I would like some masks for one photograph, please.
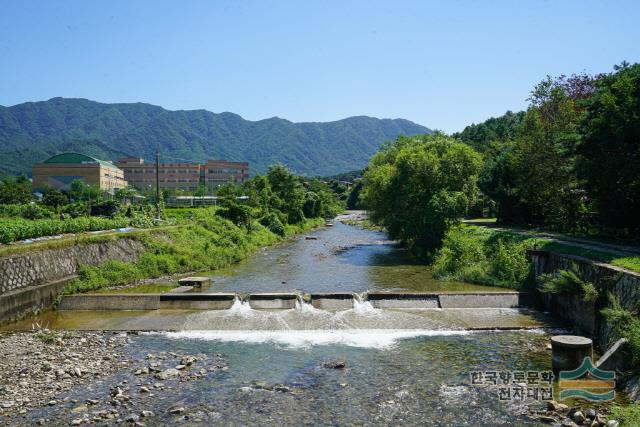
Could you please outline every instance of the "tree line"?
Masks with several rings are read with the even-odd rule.
[[[640,233],[640,64],[621,63],[610,73],[597,75],[577,74],[544,79],[530,92],[528,110],[518,113],[508,112],[503,116],[470,126],[450,136],[437,132],[431,135],[403,137],[384,145],[371,160],[364,174],[360,199],[369,209],[374,220],[387,227],[391,236],[422,252],[429,253],[439,246],[447,229],[465,215],[495,215],[500,222],[580,234],[599,234],[627,240],[639,240]]]

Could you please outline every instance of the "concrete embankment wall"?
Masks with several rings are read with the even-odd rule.
[[[536,278],[545,273],[553,273],[563,269],[570,269],[575,264],[580,271],[582,279],[593,283],[599,290],[599,298],[594,302],[585,302],[580,295],[539,295],[539,302],[544,308],[552,313],[557,317],[573,324],[582,333],[593,337],[603,352],[612,343],[614,336],[611,326],[599,311],[608,306],[607,292],[617,297],[624,308],[634,310],[640,303],[640,274],[607,264],[596,262],[579,256],[565,255],[544,251],[531,251],[530,255],[533,263]]]
[[[115,240],[96,243],[81,243],[71,246],[52,249],[34,250],[22,253],[0,257],[0,322],[11,321],[32,313],[44,307],[49,306],[66,283],[76,276],[79,266],[84,265],[99,265],[109,260],[131,261],[136,259],[145,249],[142,243],[130,238],[123,237]]]

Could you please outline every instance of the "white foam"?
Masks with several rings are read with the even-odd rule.
[[[209,331],[199,330],[161,333],[170,339],[192,339],[225,342],[237,342],[257,344],[264,343],[274,343],[291,349],[306,348],[319,345],[344,345],[354,347],[384,349],[393,347],[399,340],[427,336],[444,336],[467,335],[474,331],[462,330],[374,330],[351,329],[347,330],[297,330],[275,331],[257,331],[253,330],[235,331]]]

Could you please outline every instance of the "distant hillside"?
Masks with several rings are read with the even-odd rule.
[[[428,128],[403,119],[381,119],[359,116],[331,122],[294,123],[280,118],[273,118],[257,121],[248,121],[233,113],[213,113],[205,110],[171,111],[149,104],[106,104],[83,99],[54,98],[47,101],[24,103],[9,107],[0,107],[0,172],[30,174],[31,165],[59,152],[76,151],[108,160],[126,156],[136,156],[151,160],[158,148],[164,161],[204,161],[208,158],[250,162],[252,173],[265,171],[268,165],[280,162],[302,175],[330,175],[362,168],[383,142],[394,139],[400,134],[411,135],[430,132]]]
[[[463,131],[455,133],[452,136],[470,145],[480,152],[486,151],[492,142],[505,142],[514,139],[519,129],[524,117],[524,110],[516,113],[508,111],[503,115],[496,118],[493,117],[481,123],[469,125]]]

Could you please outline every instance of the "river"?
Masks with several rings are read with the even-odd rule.
[[[53,328],[100,329],[109,324],[114,329],[149,329],[138,326],[146,319],[159,331],[133,335],[126,351],[133,360],[144,360],[147,353],[175,352],[210,355],[219,354],[227,361],[228,369],[206,375],[197,381],[180,381],[144,401],[145,408],[152,409],[156,416],[143,420],[146,425],[345,425],[535,425],[527,416],[527,405],[545,406],[540,399],[499,400],[498,387],[471,384],[470,376],[473,371],[546,371],[550,369],[549,335],[542,329],[495,331],[467,331],[468,327],[481,325],[546,326],[532,313],[516,309],[406,310],[401,312],[375,309],[366,303],[357,303],[353,309],[335,313],[318,310],[305,303],[295,309],[276,312],[254,310],[239,301],[231,310],[213,312],[173,311],[114,313],[50,313],[35,319]],[[209,273],[213,280],[211,291],[258,292],[262,291],[349,292],[357,293],[375,290],[464,291],[500,291],[496,288],[434,280],[429,268],[418,263],[382,232],[369,230],[337,221],[332,227],[324,227],[263,251],[228,270]],[[113,382],[103,380],[68,391],[66,398],[80,401],[90,395],[109,394]],[[112,380],[153,388],[155,380],[120,372]],[[41,408],[31,416],[55,418],[60,408]],[[171,414],[166,408],[183,405],[192,416]]]

